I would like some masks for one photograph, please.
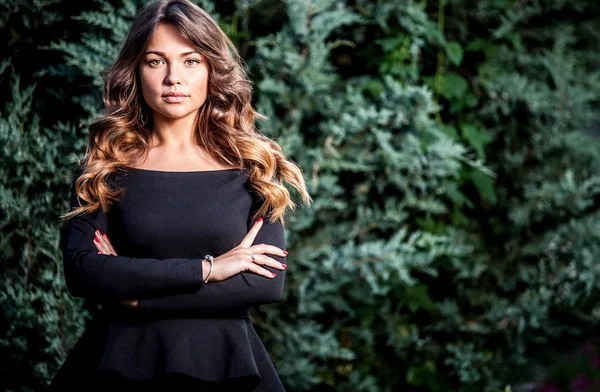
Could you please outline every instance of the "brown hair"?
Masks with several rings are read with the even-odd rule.
[[[81,174],[75,181],[75,193],[86,204],[60,216],[63,221],[80,214],[93,212],[100,208],[106,213],[112,203],[122,195],[123,189],[113,190],[107,183],[107,176],[121,168],[129,167],[142,156],[147,157],[150,147],[152,124],[151,110],[142,98],[138,66],[152,34],[161,22],[174,25],[205,59],[209,70],[207,100],[200,109],[194,135],[196,143],[203,147],[218,161],[235,167],[249,169],[249,186],[265,201],[252,217],[265,216],[270,211],[270,221],[282,220],[286,209],[296,207],[282,181],[289,183],[300,195],[306,205],[313,201],[309,196],[300,167],[286,158],[278,144],[260,133],[255,127],[254,120],[266,118],[251,107],[252,85],[243,68],[241,59],[233,43],[208,14],[189,0],[157,0],[146,5],[138,11],[115,62],[103,72],[104,83],[103,98],[106,112],[90,122],[86,153],[79,163]]]

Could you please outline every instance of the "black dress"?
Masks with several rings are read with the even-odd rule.
[[[67,224],[63,251],[66,284],[70,293],[101,304],[101,310],[95,313],[86,330],[50,384],[49,390],[71,390],[85,385],[87,390],[156,390],[187,390],[284,391],[273,365],[251,322],[247,308],[280,301],[283,290],[285,271],[264,267],[278,275],[273,280],[246,271],[223,281],[203,284],[202,260],[207,253],[217,257],[238,245],[254,222],[249,219],[261,201],[248,185],[248,170],[242,169],[184,172],[169,172],[130,168],[111,175],[108,184],[126,189],[124,195],[106,214],[101,211],[72,219]],[[266,220],[253,243],[266,243],[285,249],[284,229],[280,223],[271,224]],[[93,241],[95,229],[107,234],[118,256],[98,254]],[[118,300],[140,299],[140,308],[132,309],[122,306]],[[71,208],[78,206],[77,198],[72,187]],[[269,254],[274,259],[285,262],[283,258]]]

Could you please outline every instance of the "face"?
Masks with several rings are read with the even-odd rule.
[[[208,68],[202,56],[197,52],[193,46],[180,35],[176,27],[166,24],[159,24],[153,34],[146,49],[139,66],[142,93],[145,101],[153,111],[154,120],[179,119],[190,116],[195,116],[207,98],[208,74]],[[183,95],[181,96],[168,96],[169,92]]]

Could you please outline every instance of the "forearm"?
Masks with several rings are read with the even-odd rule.
[[[202,286],[203,282],[202,259],[182,259],[176,258],[163,260],[144,258],[134,258],[110,255],[103,255],[80,249],[66,249],[64,263],[66,284],[69,291],[73,296],[82,297],[98,300],[117,300],[152,297],[174,291],[185,292],[196,290]]]
[[[171,295],[154,298],[140,299],[140,306],[143,310],[152,311],[165,311],[189,313],[191,312],[200,313],[236,308],[246,308],[276,302],[282,298],[285,279],[285,270],[279,270],[269,267],[263,267],[278,275],[272,279],[250,272],[242,272],[222,281],[208,283],[192,293]],[[265,222],[255,239],[254,244],[266,243],[285,249],[284,227],[279,223],[270,224]],[[268,254],[266,255],[284,264],[286,259],[277,255]]]
[[[223,281],[207,283],[194,293],[170,295],[164,297],[140,299],[140,308],[147,311],[174,311],[186,313],[202,313],[237,308],[245,308],[277,302],[282,298],[285,278],[285,270],[281,271],[266,267],[269,270],[277,273],[276,277],[271,279],[249,272],[243,272]]]

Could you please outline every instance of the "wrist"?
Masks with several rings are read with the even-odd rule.
[[[202,275],[203,275],[202,279],[204,282],[205,280],[210,277],[208,276],[210,267],[210,262],[206,260],[202,260]]]
[[[214,267],[213,258],[211,255],[206,255],[202,262],[203,280],[204,285],[210,281],[211,281],[211,277],[213,272]]]

